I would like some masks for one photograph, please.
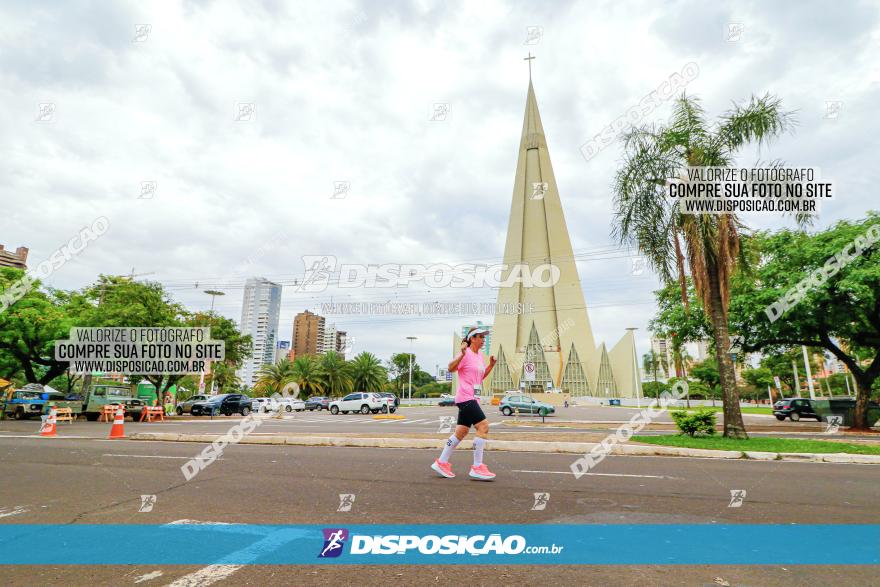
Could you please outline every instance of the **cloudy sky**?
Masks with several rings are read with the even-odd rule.
[[[633,276],[631,252],[617,248],[610,236],[611,182],[621,151],[615,143],[587,162],[578,148],[691,61],[700,73],[687,87],[714,116],[753,94],[774,93],[799,117],[798,129],[762,151],[742,152],[741,165],[778,158],[791,165],[817,167],[835,182],[836,198],[823,206],[819,227],[877,208],[880,83],[880,10],[875,2],[466,2],[218,2],[105,3],[73,2],[53,4],[6,3],[0,11],[0,149],[1,242],[8,249],[28,245],[32,268],[101,215],[111,222],[108,232],[46,280],[54,287],[80,288],[104,274],[147,273],[192,310],[208,308],[210,287],[226,291],[216,308],[238,320],[244,279],[257,274],[285,284],[279,337],[289,339],[294,314],[331,300],[496,301],[492,290],[381,289],[298,294],[292,284],[304,274],[302,255],[333,255],[341,263],[406,263],[501,262],[528,80],[525,54],[534,53],[534,85],[596,339],[613,344],[628,326],[639,326],[638,351],[646,352],[655,278],[649,271]],[[384,358],[407,349],[406,335],[417,336],[416,351],[423,369],[448,362],[451,333],[464,318],[327,316],[355,337],[354,351],[369,350]],[[748,218],[754,229],[784,226],[779,218]],[[449,105],[443,120],[431,120],[435,104]],[[344,197],[333,197],[336,182],[349,182]],[[667,103],[644,121],[665,120]]]

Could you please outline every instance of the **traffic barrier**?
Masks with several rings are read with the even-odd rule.
[[[55,408],[56,416],[56,421],[59,422],[63,420],[72,423],[76,417],[73,413],[72,409],[68,407],[68,408]]]
[[[159,420],[164,421],[164,408],[157,406],[147,406],[142,409],[141,414],[139,421],[143,422],[145,419],[148,423],[158,419]]]
[[[124,414],[125,407],[121,404],[111,404],[103,406],[99,420],[109,422],[111,417],[115,417],[115,415],[119,409],[122,409]]]
[[[109,439],[118,439],[125,438],[124,431],[124,409],[120,406],[117,412],[110,432]]]
[[[49,413],[45,421],[41,424],[40,435],[42,437],[56,437],[56,415],[55,408],[50,408]]]

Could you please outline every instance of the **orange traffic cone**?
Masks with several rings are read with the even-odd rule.
[[[42,423],[40,431],[40,437],[56,437],[56,412],[54,408],[50,408],[46,421]]]
[[[120,407],[117,412],[115,416],[113,424],[110,432],[109,439],[116,439],[125,438],[124,431],[124,410]]]

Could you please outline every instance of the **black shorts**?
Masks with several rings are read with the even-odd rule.
[[[478,401],[476,400],[470,400],[456,404],[459,410],[457,424],[460,425],[470,427],[486,419],[486,417]]]

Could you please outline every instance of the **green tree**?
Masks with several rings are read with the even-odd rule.
[[[415,388],[416,375],[420,370],[414,354],[406,353],[395,353],[388,362],[388,371],[395,385],[395,391],[399,396],[404,388],[408,388],[410,369],[410,356],[412,360],[413,385]]]
[[[753,275],[735,279],[730,321],[743,336],[743,350],[763,349],[766,353],[804,345],[828,350],[848,367],[858,385],[853,429],[867,429],[867,409],[872,387],[880,374],[880,248],[877,241],[880,236],[880,214],[872,211],[862,221],[841,221],[825,230],[812,234],[797,230],[783,230],[772,233],[762,232],[747,241],[747,253],[757,259]],[[791,308],[780,310],[780,301]]]
[[[323,370],[321,365],[316,357],[311,355],[303,355],[305,356],[296,357],[293,362],[293,369],[294,381],[298,384],[302,394],[306,396],[314,394],[323,394],[325,390],[325,382]]]
[[[753,96],[747,105],[736,105],[711,126],[698,100],[683,93],[674,103],[670,124],[633,129],[624,137],[624,164],[617,174],[614,187],[615,223],[613,231],[622,243],[635,244],[665,283],[678,281],[683,302],[688,304],[684,269],[686,262],[697,293],[708,316],[719,360],[719,374],[724,403],[724,437],[747,438],[737,393],[733,363],[728,355],[728,309],[730,293],[730,278],[739,263],[741,222],[732,214],[684,214],[665,197],[668,182],[680,179],[681,169],[691,166],[728,166],[734,163],[737,152],[752,143],[762,144],[782,133],[794,123],[791,115],[782,111],[780,101],[768,95],[760,98]]]
[[[689,342],[697,342],[711,339],[711,326],[697,297],[690,277],[685,277],[687,301],[683,301],[678,283],[669,283],[654,293],[658,306],[658,311],[649,323],[648,329],[658,338],[671,340],[674,366],[677,377],[685,377],[687,353],[684,345]]]
[[[767,368],[773,376],[779,377],[781,384],[789,389],[791,395],[800,395],[800,389],[796,390],[793,362],[798,373],[798,382],[802,387],[806,386],[806,374],[801,347],[797,346],[786,349],[776,349],[765,353],[760,362],[761,367]],[[811,373],[818,373],[819,367],[815,360],[816,349],[808,349]]]
[[[714,405],[714,400],[720,389],[720,383],[721,379],[717,364],[714,358],[711,357],[703,361],[695,364],[690,368],[690,374],[704,385],[711,395]]]
[[[657,397],[659,398],[658,376],[658,372],[668,373],[668,365],[666,365],[666,360],[664,356],[652,350],[643,355],[643,363],[642,367],[645,373],[652,375],[654,384],[653,388],[657,393]]]
[[[258,371],[258,377],[254,389],[254,395],[260,397],[268,397],[274,394],[283,394],[292,384],[296,382],[296,373],[293,365],[286,357],[277,363],[261,365]]]
[[[350,361],[350,373],[354,390],[363,391],[381,391],[384,385],[388,380],[386,370],[382,367],[381,362],[376,356],[371,353],[364,351]]]
[[[39,281],[33,281],[24,295],[0,313],[0,369],[0,377],[11,380],[23,380],[30,383],[46,384],[65,373],[69,367],[69,362],[55,360],[54,344],[55,340],[68,338],[71,327],[79,325],[79,316],[86,305],[81,297],[57,290],[42,291]],[[14,268],[0,268],[0,292],[12,291],[25,276],[25,272]]]
[[[334,351],[330,351],[321,356],[320,361],[321,369],[324,375],[325,384],[331,396],[342,395],[352,392],[353,387],[353,382],[350,371],[350,366],[339,354]]]

